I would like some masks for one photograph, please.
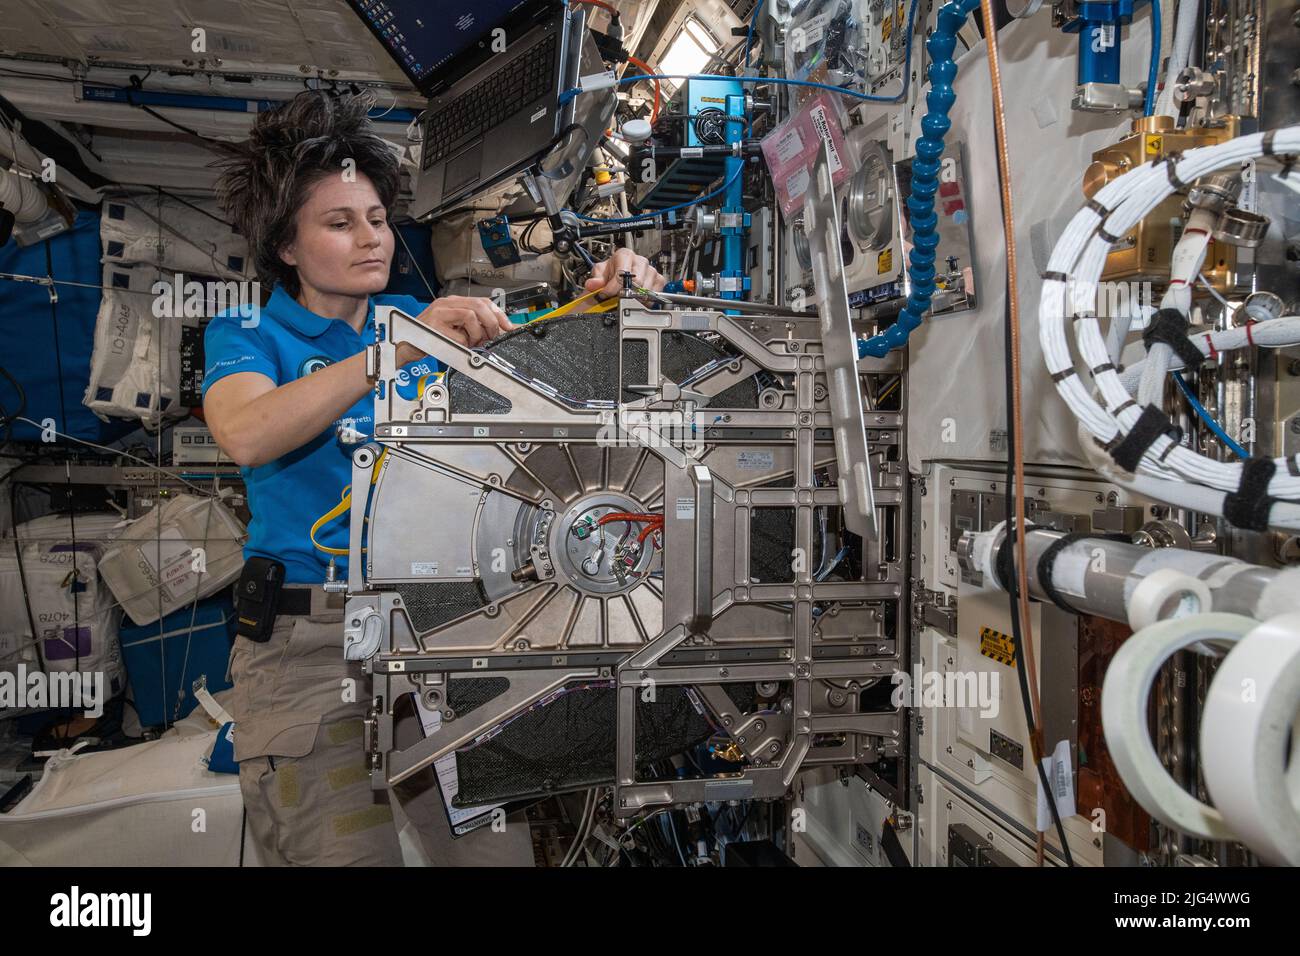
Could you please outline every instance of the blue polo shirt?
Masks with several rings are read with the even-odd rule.
[[[339,503],[342,491],[351,481],[351,454],[355,447],[342,445],[335,429],[346,420],[367,438],[373,435],[373,394],[368,392],[341,418],[315,439],[278,459],[253,468],[241,468],[252,516],[244,557],[263,556],[284,562],[288,583],[319,584],[324,580],[330,556],[314,548],[309,537],[312,523]],[[205,332],[204,392],[223,377],[240,372],[258,372],[281,386],[356,354],[375,341],[375,305],[394,306],[413,316],[421,313],[426,306],[411,296],[381,295],[371,297],[366,323],[360,335],[344,320],[316,315],[277,286],[255,323],[233,311],[213,317]],[[316,539],[325,546],[347,549],[349,524],[346,512],[319,531]],[[405,367],[412,375],[439,369],[435,360],[429,359]],[[340,578],[347,572],[347,555],[335,557]]]

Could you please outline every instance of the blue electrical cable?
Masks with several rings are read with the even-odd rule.
[[[744,56],[744,64],[747,68],[750,64],[750,59],[754,27],[754,23],[757,19],[762,8],[764,0],[759,0],[750,16],[748,26]]]
[[[1155,107],[1162,39],[1161,6],[1161,0],[1151,0],[1152,17],[1151,21],[1152,37],[1147,89],[1145,94],[1144,107],[1144,116],[1153,116]]]
[[[912,331],[919,326],[930,306],[936,286],[934,265],[939,238],[937,230],[938,221],[933,200],[938,189],[945,135],[951,125],[949,114],[956,97],[952,84],[958,70],[953,57],[957,35],[971,11],[979,7],[979,0],[950,0],[939,10],[934,30],[926,44],[931,58],[928,75],[932,87],[926,95],[927,111],[921,122],[923,136],[916,141],[910,194],[907,203],[913,234],[908,269],[912,289],[895,323],[885,331],[858,342],[859,357],[882,357],[890,351],[905,346]]]
[[[885,96],[870,95],[824,83],[780,77],[769,77],[731,76],[719,74],[638,74],[618,78],[613,85],[620,86],[650,80],[722,80],[745,83],[785,85],[825,90],[868,102],[897,103],[906,95],[910,71],[904,78],[904,89],[899,95]],[[580,86],[561,92],[559,99],[560,105],[564,105],[585,91]],[[914,9],[917,0],[912,0]]]
[[[1243,460],[1248,460],[1250,456],[1245,449],[1231,438],[1200,402],[1191,388],[1183,378],[1179,372],[1175,371],[1173,375],[1175,382],[1191,408],[1217,438],[1236,455]]]

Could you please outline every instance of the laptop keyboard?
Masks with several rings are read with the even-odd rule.
[[[498,70],[455,99],[426,121],[422,168],[427,169],[435,163],[453,153],[466,143],[504,121],[521,108],[551,92],[558,35],[552,33],[502,69]]]

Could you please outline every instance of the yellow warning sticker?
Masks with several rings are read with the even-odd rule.
[[[1159,155],[1162,150],[1163,137],[1156,135],[1148,135],[1145,140],[1145,150],[1148,155]]]
[[[980,653],[1000,663],[1010,666],[1014,666],[1016,650],[1014,638],[988,627],[981,627],[980,632]]]
[[[884,274],[892,269],[892,248],[884,250],[878,254],[877,263],[878,274]]]
[[[881,35],[882,41],[888,41],[892,31],[892,17],[887,15],[882,22],[881,27]]]

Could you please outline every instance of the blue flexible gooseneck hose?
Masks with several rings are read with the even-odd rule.
[[[895,323],[885,331],[858,342],[859,357],[882,357],[890,351],[905,346],[912,331],[919,326],[930,306],[935,289],[935,263],[938,237],[934,198],[938,189],[945,135],[952,124],[948,115],[956,99],[952,84],[958,70],[953,57],[957,34],[972,10],[979,8],[979,0],[950,0],[939,10],[934,31],[926,43],[932,61],[927,71],[931,87],[926,95],[927,111],[921,122],[922,137],[916,141],[910,195],[907,204],[913,234],[908,269],[912,289]]]

